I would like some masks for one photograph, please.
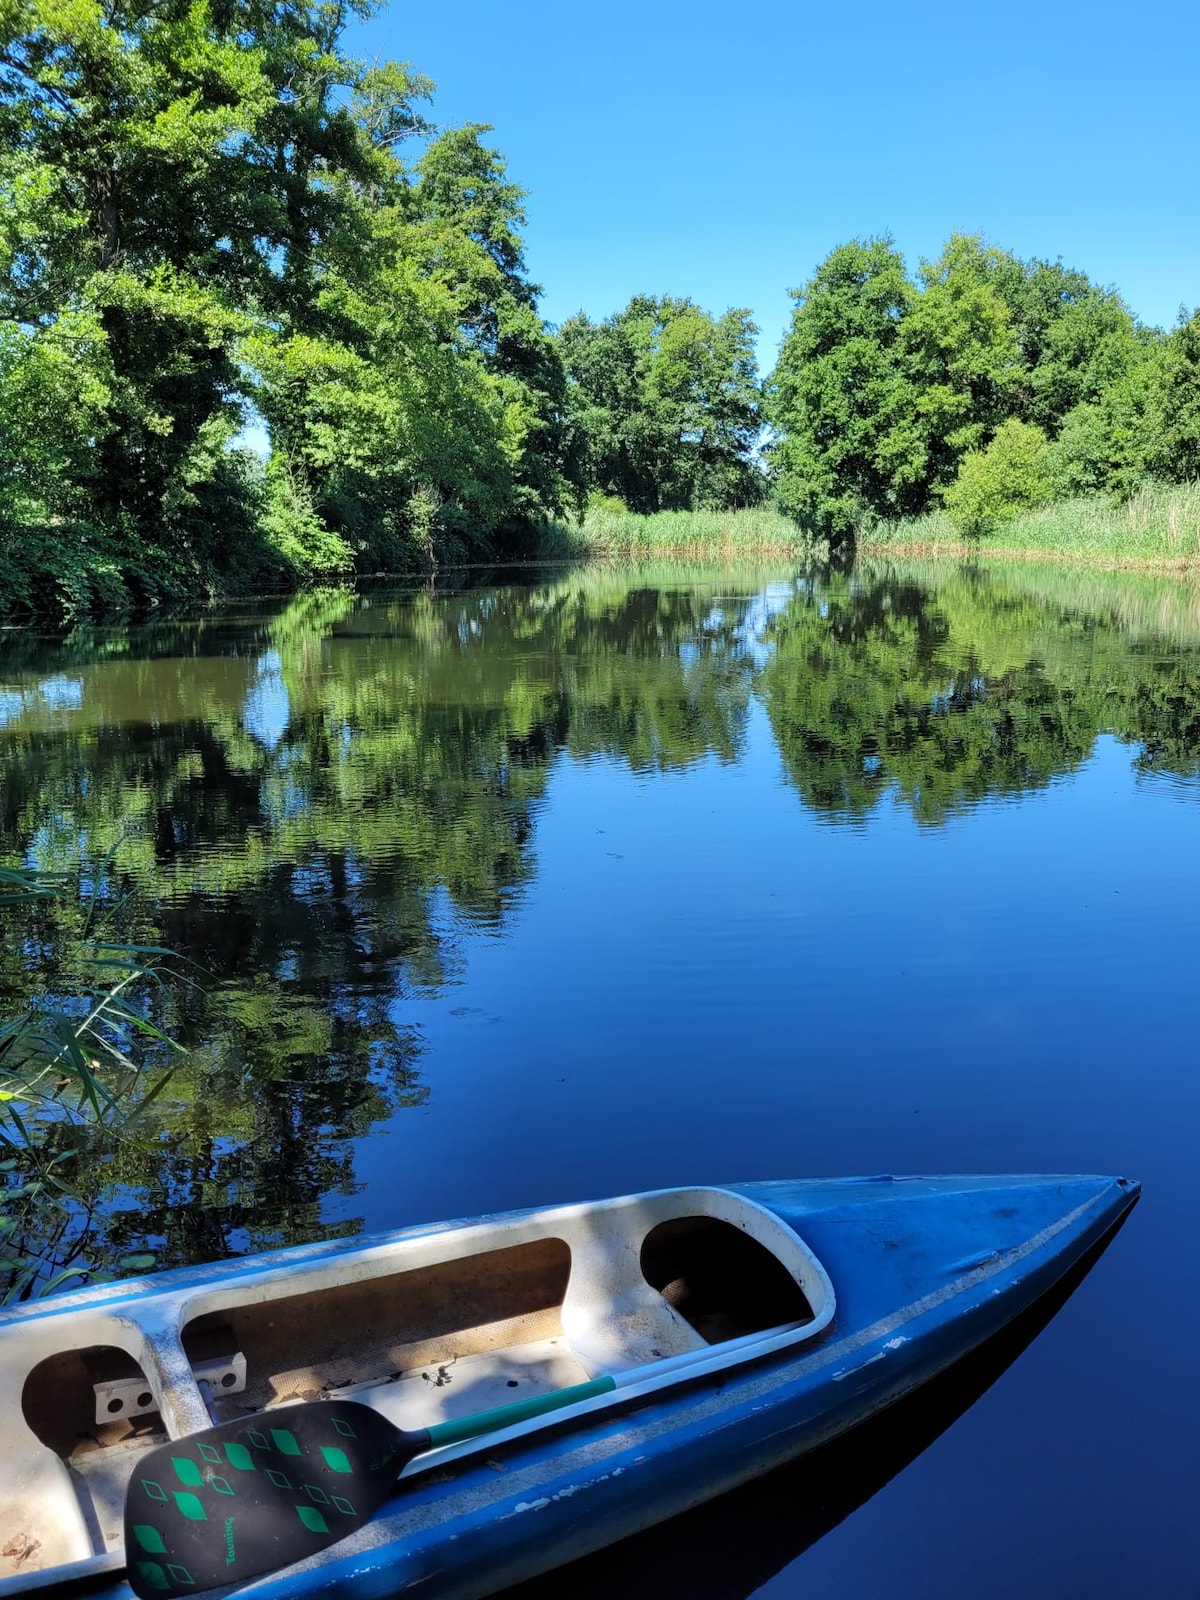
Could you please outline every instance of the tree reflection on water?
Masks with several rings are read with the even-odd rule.
[[[95,1164],[90,1259],[108,1270],[136,1250],[167,1266],[355,1230],[351,1203],[332,1221],[327,1199],[355,1195],[354,1139],[424,1099],[421,1036],[405,1019],[412,996],[435,994],[462,965],[455,929],[501,930],[537,871],[537,826],[551,775],[562,760],[615,762],[645,776],[742,759],[754,707],[763,708],[787,778],[802,804],[835,824],[860,824],[887,795],[930,827],[995,797],[1027,794],[1077,769],[1103,731],[1127,742],[1138,767],[1193,778],[1200,767],[1200,625],[1186,591],[1113,578],[1083,585],[1033,571],[861,563],[849,573],[735,574],[589,569],[514,583],[401,594],[315,593],[281,606],[42,643],[16,636],[0,662],[0,854],[7,860],[77,872],[104,861],[110,895],[134,894],[144,939],[170,946],[203,973],[202,988],[164,998],[161,1017],[190,1052],[137,1142]],[[47,946],[7,941],[4,986],[19,1000],[46,983]]]

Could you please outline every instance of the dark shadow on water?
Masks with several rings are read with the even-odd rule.
[[[999,1334],[913,1394],[823,1448],[715,1500],[581,1560],[503,1592],[496,1600],[613,1600],[745,1600],[880,1491],[985,1394],[1058,1313],[1125,1222],[1091,1249],[1053,1288]]]

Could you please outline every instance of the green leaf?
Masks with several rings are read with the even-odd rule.
[[[137,1253],[122,1258],[119,1262],[120,1269],[124,1271],[137,1272],[144,1272],[153,1269],[156,1263],[156,1257],[151,1253]]]

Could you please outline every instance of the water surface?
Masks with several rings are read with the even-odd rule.
[[[857,1442],[570,1573],[569,1593],[733,1600],[733,1596],[1194,1596],[1200,1586],[1195,1339],[1200,1303],[1194,1179],[1200,1138],[1196,978],[1200,941],[1200,605],[1194,592],[1154,581],[1011,569],[865,563],[853,571],[578,571],[399,594],[325,594],[183,622],[0,644],[0,854],[136,890],[143,929],[195,961],[205,980],[171,1018],[192,1052],[158,1107],[144,1146],[93,1174],[103,1213],[89,1250],[100,1266],[148,1251],[161,1266],[344,1233],[675,1184],[880,1171],[1105,1171],[1141,1177],[1144,1200],[1097,1267],[1022,1354],[1015,1343]],[[526,1597],[567,1593],[561,1574]]]

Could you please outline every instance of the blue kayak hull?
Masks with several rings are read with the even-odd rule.
[[[500,1442],[443,1470],[405,1480],[378,1516],[349,1539],[305,1562],[238,1589],[266,1600],[374,1600],[411,1591],[440,1600],[473,1600],[573,1560],[695,1506],[826,1442],[899,1399],[987,1340],[1034,1302],[1113,1229],[1137,1197],[1136,1182],[1105,1177],[965,1178],[831,1180],[734,1186],[734,1191],[774,1213],[800,1236],[823,1264],[837,1292],[836,1320],[820,1340],[588,1416],[548,1425],[522,1437]],[[112,1578],[88,1591],[129,1600],[128,1586]]]
[[[664,1402],[610,1417],[601,1426],[551,1430],[467,1468],[452,1484],[425,1484],[415,1478],[349,1550],[340,1550],[250,1587],[274,1600],[341,1594],[366,1600],[413,1591],[447,1600],[482,1596],[611,1543],[730,1489],[821,1444],[887,1406],[986,1340],[1042,1294],[1113,1227],[1136,1198],[1137,1185],[1107,1178],[965,1179],[757,1184],[737,1191],[775,1212],[804,1238],[827,1269],[838,1293],[838,1322],[819,1348],[720,1380],[688,1386]]]

